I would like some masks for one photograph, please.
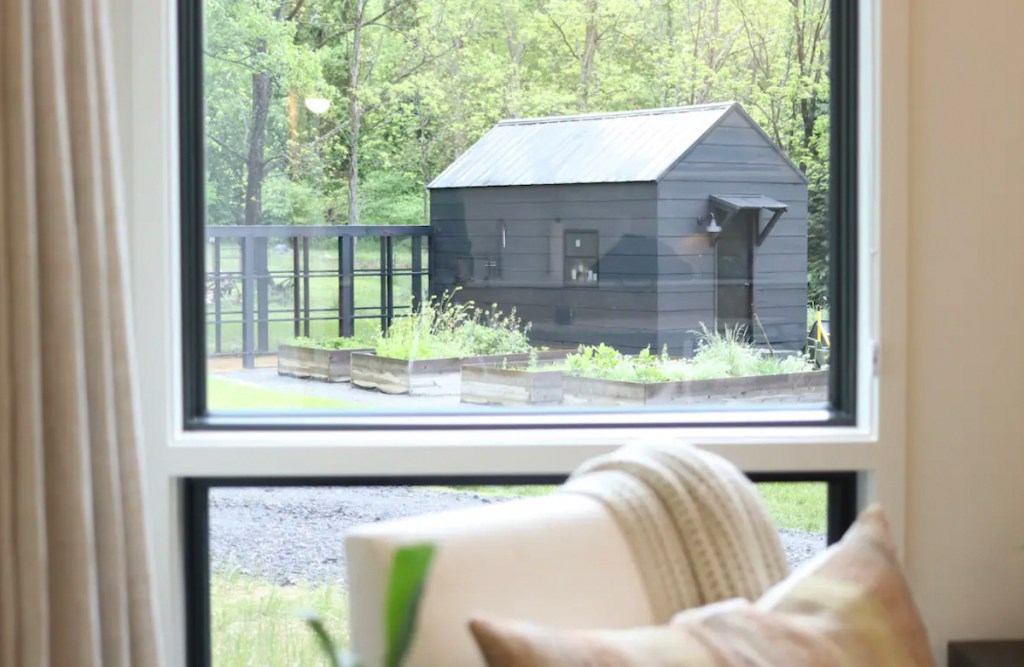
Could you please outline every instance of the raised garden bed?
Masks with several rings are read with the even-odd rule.
[[[563,381],[563,402],[567,405],[635,406],[698,403],[749,402],[794,402],[826,400],[829,374],[826,370],[786,374],[645,383],[619,381],[566,375]]]
[[[278,373],[285,376],[329,382],[348,382],[350,377],[351,360],[353,353],[373,353],[372,349],[365,348],[349,349],[328,349],[287,344],[280,344],[278,350]]]
[[[392,394],[402,394],[440,396],[460,394],[460,372],[464,366],[486,364],[499,367],[503,362],[508,364],[525,363],[530,360],[530,353],[502,354],[459,358],[408,360],[363,353],[357,353],[352,356],[351,379],[353,385]],[[557,360],[565,357],[566,351],[540,351],[534,356],[541,361]]]
[[[557,405],[562,403],[564,370],[560,365],[543,364],[533,367],[522,363],[506,366],[493,364],[463,365],[461,375],[461,402],[466,403],[488,405],[517,406],[534,406]],[[560,359],[568,353],[562,352]]]

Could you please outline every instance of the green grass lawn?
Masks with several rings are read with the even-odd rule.
[[[300,393],[264,388],[256,385],[220,377],[211,373],[208,377],[207,392],[207,402],[210,410],[245,409],[292,409],[325,410],[353,409],[360,406],[345,400],[305,395]]]
[[[757,483],[758,490],[764,500],[775,523],[779,528],[825,534],[827,527],[827,487],[825,483],[807,482],[809,483]]]
[[[217,574],[211,578],[211,631],[214,667],[317,667],[327,664],[311,632],[299,616],[300,612],[311,609],[318,613],[336,640],[348,643],[347,603],[344,590],[339,586],[301,584],[282,586],[261,582],[236,574]]]

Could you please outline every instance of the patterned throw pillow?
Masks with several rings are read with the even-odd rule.
[[[471,620],[470,628],[489,667],[935,667],[920,617],[898,563],[887,523],[881,510],[875,507],[865,511],[841,541],[805,565],[754,603],[734,600],[680,613],[669,626],[613,631],[567,632],[548,629],[525,623],[482,619]]]

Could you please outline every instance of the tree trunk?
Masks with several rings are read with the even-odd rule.
[[[355,20],[353,27],[353,46],[350,64],[349,93],[350,113],[350,122],[348,186],[348,207],[349,211],[348,224],[353,225],[359,225],[358,179],[359,175],[359,146],[362,109],[359,100],[361,33],[365,7],[365,0],[357,0]]]
[[[808,5],[807,0],[793,0],[793,14],[797,51],[796,56],[799,75],[802,81],[812,77],[815,84],[819,83],[822,75],[828,68],[821,61],[820,47],[821,37],[826,29],[828,10],[822,6],[821,0],[815,0],[814,5]],[[819,115],[817,90],[813,88],[810,96],[803,96],[798,103],[798,109],[802,125],[803,134],[802,141],[803,147],[811,155],[817,158],[817,151],[814,144],[815,126]],[[802,160],[800,165],[802,172],[807,170],[806,160]]]
[[[430,215],[429,192],[427,185],[429,184],[431,175],[430,164],[430,153],[431,139],[421,136],[421,169],[424,186],[423,191],[423,224],[430,225]],[[421,123],[421,134],[426,132],[426,130]]]
[[[268,117],[270,106],[272,87],[270,74],[266,72],[255,72],[252,76],[252,114],[251,129],[248,139],[248,149],[246,157],[246,167],[247,175],[244,208],[244,225],[262,225],[262,187],[265,176],[266,162],[264,158]],[[255,54],[257,62],[268,50],[268,42],[262,39],[256,46]],[[283,0],[272,16],[277,21],[281,20],[284,4]],[[296,5],[295,11],[301,8],[302,2]]]
[[[580,58],[581,112],[589,111],[592,78],[595,65],[595,61],[600,39],[597,23],[598,0],[587,0],[586,6],[587,16],[584,46]]]
[[[518,39],[518,32],[514,35],[506,35],[506,46],[512,67],[512,71],[508,83],[506,102],[506,114],[512,118],[519,118],[521,114],[521,99],[522,83],[521,62],[527,45]]]
[[[264,72],[257,72],[252,75],[252,122],[248,150],[246,157],[247,173],[244,221],[246,225],[262,225],[262,189],[266,164],[264,158],[267,122],[269,113],[271,90],[270,75]],[[256,352],[266,352],[269,348],[268,311],[269,289],[267,238],[256,238],[249,241],[254,244],[252,272],[256,275],[256,301],[257,331]],[[265,42],[258,46],[258,52],[266,52],[267,47]]]
[[[423,183],[422,204],[423,224],[430,225],[429,191],[427,187],[430,177],[430,151],[432,140],[429,133],[430,120],[424,111],[419,93],[417,93],[415,107],[419,126],[418,137],[420,152],[420,166]]]
[[[262,189],[265,165],[264,156],[267,123],[270,104],[271,83],[269,75],[265,71],[252,74],[252,121],[246,158],[247,177],[244,210],[244,225],[257,225],[262,223]],[[260,48],[262,53],[267,50],[264,43]]]
[[[423,224],[428,226],[431,224],[429,190],[426,186],[429,181],[430,174],[428,165],[425,156],[423,170],[422,168],[424,183],[425,183],[422,194]],[[425,147],[422,153],[426,154],[429,150]]]

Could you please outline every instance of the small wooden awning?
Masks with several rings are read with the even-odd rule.
[[[788,205],[773,199],[760,195],[719,195],[711,194],[710,199],[713,204],[728,211],[727,218],[720,224],[724,227],[738,212],[746,210],[758,210],[765,209],[773,212],[772,217],[763,225],[758,221],[757,245],[760,246],[781,217],[788,209]]]

